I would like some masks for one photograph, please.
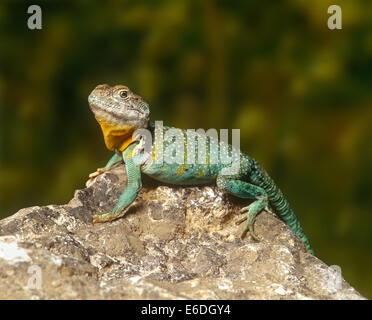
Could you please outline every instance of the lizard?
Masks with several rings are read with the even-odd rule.
[[[142,161],[135,161],[135,156],[143,141],[135,138],[136,130],[147,129],[154,139],[155,134],[154,123],[150,121],[150,108],[148,103],[140,96],[131,91],[127,86],[102,84],[97,86],[90,94],[88,98],[89,106],[100,126],[103,134],[106,147],[115,152],[105,166],[90,174],[88,184],[94,180],[97,176],[111,169],[119,164],[124,163],[127,174],[127,185],[111,212],[93,216],[93,223],[108,222],[123,216],[126,210],[136,198],[142,187],[142,174],[147,175],[158,181],[178,185],[196,185],[216,183],[218,188],[237,197],[254,200],[253,202],[239,211],[244,214],[236,223],[246,222],[242,235],[249,231],[254,240],[262,241],[254,232],[253,226],[256,216],[265,209],[284,221],[289,227],[304,243],[309,253],[314,254],[308,239],[304,233],[299,221],[283,194],[269,175],[256,160],[242,152],[238,155],[239,169],[233,174],[223,174],[223,170],[232,164],[223,163],[219,154],[217,160],[212,163],[210,159],[213,150],[212,146],[217,148],[218,153],[222,152],[219,143],[212,137],[206,136],[206,159],[205,163],[188,162],[187,151],[185,151],[184,163],[178,164],[170,164],[166,162],[157,163],[154,159],[156,155],[156,137],[151,146],[151,156]],[[164,126],[162,130],[165,136],[170,129],[177,129],[185,139],[186,147],[186,130]],[[195,147],[200,147],[198,143],[197,139]],[[231,155],[231,144],[228,149]]]

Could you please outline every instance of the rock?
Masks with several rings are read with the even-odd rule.
[[[341,278],[339,270],[329,267],[315,257],[308,254],[300,239],[282,222],[271,214],[263,212],[256,219],[255,232],[263,241],[258,243],[248,234],[240,238],[244,224],[237,226],[235,222],[239,215],[239,210],[245,202],[236,199],[218,190],[215,186],[179,187],[160,185],[145,180],[144,186],[135,202],[129,208],[125,216],[110,223],[91,225],[92,215],[107,212],[113,207],[126,184],[125,168],[121,166],[99,176],[88,188],[76,191],[74,197],[68,204],[26,208],[7,218],[0,221],[0,299],[365,299]]]

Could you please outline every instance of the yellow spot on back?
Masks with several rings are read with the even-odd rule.
[[[182,175],[184,173],[185,169],[185,164],[181,164],[181,168],[177,171],[177,175]]]
[[[202,176],[203,175],[203,171],[202,170],[199,172],[198,173],[196,176],[198,178]]]
[[[209,164],[210,163],[210,159],[209,155],[206,155],[206,164]]]

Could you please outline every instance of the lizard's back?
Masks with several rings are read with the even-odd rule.
[[[226,171],[226,174],[230,173],[242,179],[248,179],[249,164],[251,160],[248,156],[242,153],[238,150],[237,156],[239,161],[234,161],[232,154],[233,147],[229,144],[226,144],[226,150],[222,148],[219,140],[212,136],[208,136],[197,132],[165,126],[163,130],[161,146],[157,148],[157,140],[158,136],[153,129],[152,157],[142,165],[142,172],[157,180],[167,183],[172,184],[193,185],[213,183],[216,179],[223,169],[232,171]],[[235,165],[234,169],[232,166],[233,162]],[[171,135],[175,138],[170,139]]]

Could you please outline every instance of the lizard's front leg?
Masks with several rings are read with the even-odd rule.
[[[111,157],[104,168],[99,168],[94,172],[90,174],[89,175],[89,179],[86,183],[86,186],[89,187],[93,182],[96,177],[100,175],[113,168],[119,164],[123,162],[123,158],[121,154],[119,152],[115,151],[114,155]]]
[[[268,207],[268,197],[266,191],[262,188],[252,184],[235,178],[227,177],[222,175],[218,175],[216,182],[219,188],[241,198],[257,199],[248,206],[242,208],[239,212],[244,212],[249,211],[242,218],[237,220],[237,223],[242,223],[245,219],[247,222],[246,226],[243,231],[242,236],[248,230],[253,238],[258,241],[262,240],[256,236],[253,230],[253,226],[256,216],[264,209]]]
[[[118,201],[115,206],[111,212],[100,215],[93,215],[93,223],[102,222],[106,222],[111,221],[120,217],[125,214],[124,209],[128,207],[135,199],[142,186],[141,177],[140,165],[134,162],[132,158],[134,144],[126,149],[123,153],[123,157],[125,164],[127,176],[127,185],[124,191],[121,195]]]

